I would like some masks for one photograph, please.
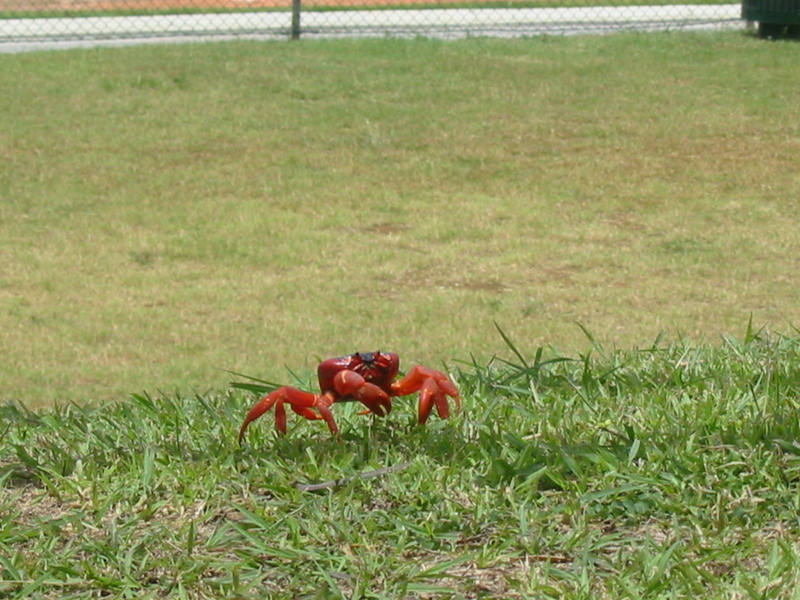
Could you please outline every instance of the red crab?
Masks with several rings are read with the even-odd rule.
[[[415,366],[402,378],[395,380],[399,372],[399,356],[393,353],[376,351],[359,353],[325,360],[317,367],[321,394],[310,393],[291,387],[281,387],[261,399],[248,413],[241,427],[238,438],[241,442],[250,423],[275,407],[276,427],[281,434],[287,433],[285,403],[296,413],[310,420],[324,420],[335,437],[340,432],[330,409],[331,405],[337,402],[359,401],[368,409],[361,414],[372,413],[382,417],[388,414],[392,407],[391,398],[420,392],[418,417],[420,424],[425,424],[434,405],[440,418],[449,418],[448,396],[454,399],[456,407],[460,408],[460,394],[454,383],[442,372],[423,366]]]

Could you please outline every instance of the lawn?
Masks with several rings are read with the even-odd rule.
[[[463,394],[464,409],[446,421],[434,418],[423,428],[414,423],[412,400],[399,400],[385,420],[359,416],[352,405],[334,405],[343,436],[337,443],[322,423],[291,419],[288,437],[276,438],[269,415],[252,425],[243,446],[236,445],[236,431],[253,397],[239,390],[191,396],[139,394],[125,401],[93,407],[73,405],[38,414],[7,406],[1,409],[5,425],[0,450],[0,597],[17,599],[162,598],[386,598],[531,598],[577,599],[658,598],[795,598],[800,580],[798,509],[800,461],[799,337],[768,336],[751,328],[715,347],[659,342],[637,351],[608,351],[598,346],[581,356],[566,357],[511,344],[492,364],[465,364],[450,369]]]
[[[797,191],[800,187],[800,111],[795,94],[796,43],[767,44],[741,33],[630,35],[509,40],[339,40],[296,44],[247,42],[89,50],[0,56],[0,227],[0,331],[2,398],[41,407],[56,402],[120,399],[139,391],[203,392],[228,385],[227,369],[275,380],[314,369],[317,359],[379,348],[434,367],[453,360],[488,359],[503,347],[492,322],[526,343],[575,353],[589,348],[578,322],[605,345],[631,348],[649,344],[663,329],[670,340],[717,341],[719,334],[742,330],[752,313],[756,323],[785,334],[797,320]]]
[[[500,40],[359,40],[261,44],[249,42],[0,55],[0,326],[2,395],[0,437],[0,599],[169,598],[568,598],[795,598],[800,588],[798,480],[800,449],[797,274],[800,120],[796,80],[798,44],[763,42],[737,32]],[[415,424],[415,398],[400,398],[386,419],[361,416],[353,404],[334,405],[342,439],[333,439],[324,424],[290,416],[288,436],[276,437],[271,413],[252,424],[242,445],[236,444],[238,426],[257,397],[234,372],[311,388],[317,359],[377,348],[447,371],[462,391],[463,408],[449,419]]]

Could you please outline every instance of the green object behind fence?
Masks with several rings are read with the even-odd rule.
[[[760,36],[769,38],[788,37],[798,37],[800,33],[800,0],[743,0],[742,9],[742,17],[748,21],[757,22]]]

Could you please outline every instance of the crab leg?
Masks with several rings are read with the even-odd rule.
[[[318,395],[289,387],[281,387],[264,397],[250,409],[240,429],[238,440],[241,442],[250,423],[257,419],[275,406],[276,429],[282,434],[287,434],[287,424],[285,403],[297,414],[311,420],[325,420],[332,434],[338,436],[338,427],[329,408],[334,400],[329,394]]]

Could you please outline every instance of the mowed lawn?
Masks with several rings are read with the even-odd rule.
[[[275,380],[288,380],[285,367],[307,374],[320,358],[376,349],[398,351],[407,365],[418,362],[434,366],[475,357],[484,361],[504,347],[493,322],[529,346],[553,346],[572,354],[590,347],[578,322],[608,347],[648,346],[663,329],[669,338],[717,342],[720,334],[741,331],[749,320],[787,333],[797,321],[797,191],[800,187],[796,43],[765,43],[741,33],[630,35],[510,40],[371,40],[162,46],[0,56],[0,344],[0,397],[40,407],[55,402],[122,399],[139,390],[199,391],[226,386],[229,369]]]
[[[800,587],[800,421],[796,274],[800,131],[797,77],[798,44],[766,43],[736,32],[462,41],[377,40],[165,46],[0,56],[0,384],[0,416],[0,598],[25,600],[156,599],[675,599],[791,599]],[[354,404],[333,405],[341,437],[290,412],[287,437],[274,435],[274,413],[252,424],[240,446],[236,434],[256,396],[225,369],[312,388],[316,358],[378,348],[446,370],[461,390],[462,410],[418,426],[413,398],[398,398],[386,419],[363,416]]]

